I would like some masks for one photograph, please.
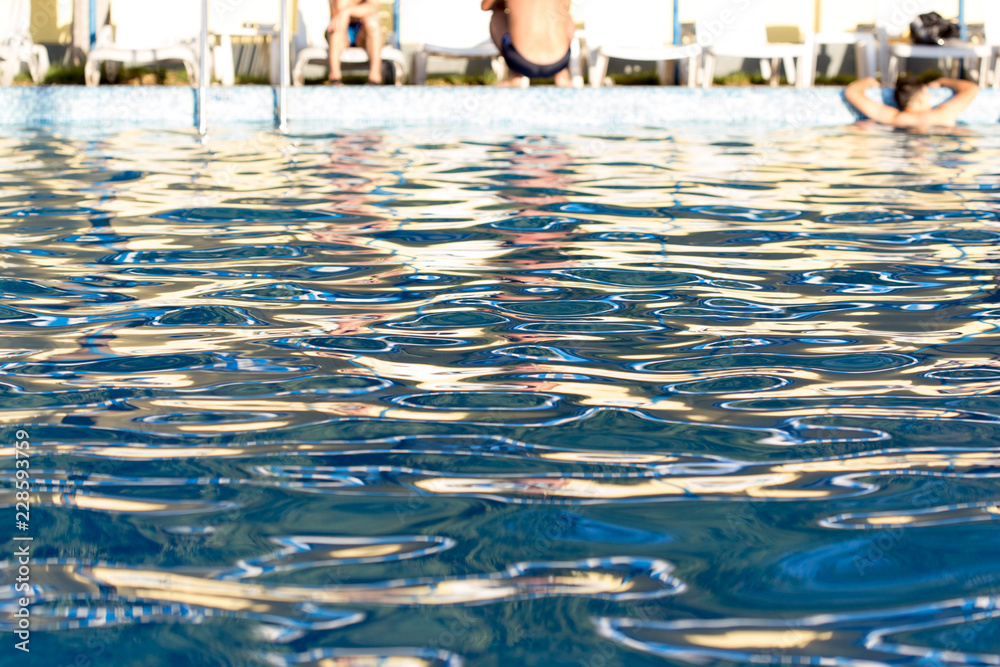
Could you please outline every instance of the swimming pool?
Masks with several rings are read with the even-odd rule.
[[[22,130],[0,138],[0,219],[5,267],[0,315],[8,550],[2,567],[4,664],[25,664],[15,652],[14,435],[31,441],[32,664],[410,666],[744,664],[750,662],[829,664],[982,664],[998,660],[998,466],[997,258],[1000,133],[993,125],[925,136],[856,127],[739,131],[636,129],[611,135],[511,134],[438,128],[276,133],[246,129],[217,130],[204,142],[189,131]]]

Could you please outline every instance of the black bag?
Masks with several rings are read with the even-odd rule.
[[[938,45],[944,45],[945,40],[960,37],[960,31],[959,26],[942,18],[940,14],[935,12],[919,15],[917,20],[913,21],[910,26],[911,39],[915,44]]]

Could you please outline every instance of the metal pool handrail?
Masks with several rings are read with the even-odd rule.
[[[208,67],[208,8],[209,0],[202,0],[201,15],[201,25],[199,59],[199,83],[197,95],[197,127],[200,135],[204,136],[207,131],[207,112],[206,103],[210,78]],[[277,110],[278,130],[284,133],[287,129],[287,90],[290,80],[287,23],[288,23],[287,0],[280,0],[279,48],[280,58],[280,77]]]
[[[209,78],[208,65],[208,0],[202,0],[199,60],[199,83],[197,104],[198,114],[198,130],[200,135],[204,136],[207,130],[206,105]]]
[[[287,90],[289,83],[289,45],[287,37],[287,0],[281,0],[281,17],[279,29],[280,51],[280,73],[278,111],[278,130],[283,133],[287,130]]]

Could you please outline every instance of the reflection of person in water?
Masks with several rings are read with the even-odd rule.
[[[544,217],[561,215],[550,210],[569,201],[565,194],[569,181],[573,158],[563,146],[544,138],[536,137],[524,137],[504,146],[510,151],[509,164],[504,171],[505,176],[516,176],[517,180],[501,180],[508,187],[498,193],[501,199],[523,205],[516,215],[527,217]],[[567,262],[562,259],[551,261],[553,256],[562,257],[566,251],[566,228],[547,230],[543,228],[537,231],[504,229],[504,246],[528,250],[522,254],[516,250],[505,256],[505,262],[512,271],[501,274],[506,281],[549,286],[554,284],[553,278],[537,272],[566,267]],[[508,300],[532,300],[548,297],[506,294],[504,298]],[[539,249],[543,249],[545,259],[538,259]]]
[[[567,174],[573,162],[573,156],[568,153],[564,147],[539,137],[523,137],[505,146],[514,153],[509,158],[510,164],[506,171],[508,175],[517,176],[517,180],[503,180],[506,185],[517,185],[500,193],[507,200],[531,205],[530,209],[522,210],[521,215],[551,215],[551,212],[536,210],[541,207],[569,202],[565,194],[569,179]],[[555,238],[559,234],[553,233],[550,237]]]
[[[390,167],[394,159],[387,157],[383,137],[374,131],[349,135],[343,135],[333,138],[328,150],[328,159],[317,165],[314,172],[315,177],[329,185],[327,199],[333,204],[327,208],[340,213],[368,216],[377,216],[381,211],[371,206],[372,202],[383,201],[388,196],[373,194],[377,189],[397,183],[399,178]]]
[[[327,203],[321,210],[345,216],[330,222],[312,222],[302,228],[310,237],[321,244],[330,244],[329,248],[323,251],[332,263],[351,266],[370,266],[386,261],[392,251],[372,243],[369,233],[395,228],[399,223],[374,204],[390,199],[390,195],[376,193],[382,188],[396,184],[400,180],[391,165],[395,159],[386,148],[383,136],[377,131],[363,131],[355,133],[333,136],[323,147],[324,153],[299,154],[299,163],[305,163],[306,156],[314,160],[305,167],[310,170],[312,191],[321,194]],[[392,318],[393,314],[374,310],[371,304],[349,302],[328,304],[329,314],[315,323],[327,333],[362,336],[372,333],[372,327]],[[359,287],[332,283],[326,289],[351,292]],[[311,355],[339,358],[343,353],[311,350]],[[336,273],[328,275],[336,281]]]
[[[568,184],[567,172],[573,160],[572,156],[561,146],[536,137],[526,137],[508,145],[513,152],[505,174],[518,177],[517,181],[503,180],[506,185],[513,186],[499,192],[502,199],[526,205],[518,213],[522,216],[549,216],[558,215],[550,210],[556,205],[566,203],[570,200],[564,195]],[[507,230],[508,244],[529,247],[561,248],[565,239],[565,230],[555,229],[551,231],[519,231]]]

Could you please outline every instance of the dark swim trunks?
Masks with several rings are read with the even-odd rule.
[[[351,21],[348,26],[348,45],[351,47],[357,47],[357,37],[363,25],[360,21]],[[325,35],[328,42],[330,38],[330,32],[328,29]]]
[[[357,37],[360,30],[362,26],[361,22],[354,21],[350,22],[348,28],[349,44],[352,48],[357,46]]]
[[[531,79],[544,78],[552,78],[559,72],[568,67],[570,60],[570,49],[558,62],[542,65],[534,63],[524,58],[514,47],[511,41],[509,33],[505,33],[502,40],[501,53],[508,66],[511,70]]]

